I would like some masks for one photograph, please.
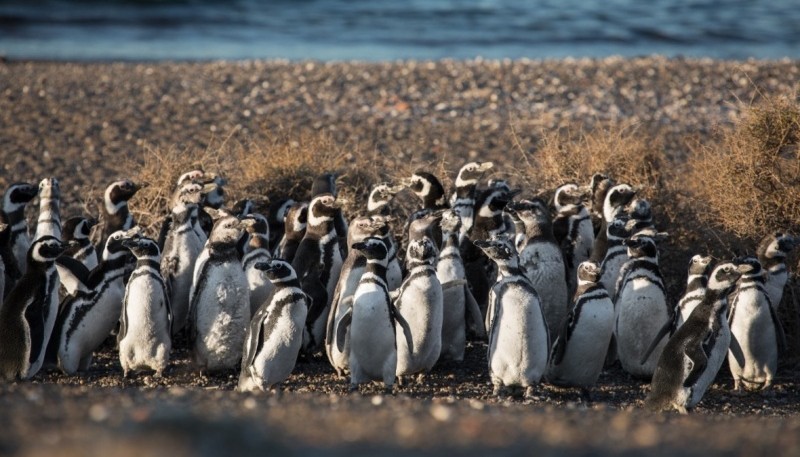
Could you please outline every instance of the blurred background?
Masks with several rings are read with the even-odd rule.
[[[163,60],[252,59],[269,58],[339,60],[379,60],[461,58],[519,58],[598,57],[611,55],[634,56],[653,54],[731,59],[800,57],[800,7],[797,0],[673,0],[652,1],[630,0],[363,0],[79,0],[0,0],[0,56],[20,59],[93,60]]]

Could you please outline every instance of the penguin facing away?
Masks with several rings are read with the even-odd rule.
[[[2,221],[9,225],[11,231],[9,243],[14,254],[18,271],[22,274],[26,271],[27,256],[31,240],[29,234],[27,218],[25,216],[25,210],[27,206],[38,194],[38,189],[36,185],[27,183],[19,182],[10,185],[6,190],[3,196],[3,203],[1,215]],[[10,284],[7,279],[7,287],[6,292],[10,292]]]
[[[146,369],[154,370],[156,376],[160,377],[168,366],[172,344],[172,317],[166,285],[160,273],[160,252],[157,244],[154,240],[143,237],[122,240],[123,247],[130,250],[137,259],[135,269],[126,286],[120,320],[121,324],[117,337],[119,344],[119,356],[124,378],[131,371]]]
[[[39,214],[37,219],[37,223],[33,240],[35,240],[43,236],[52,236],[61,240],[60,194],[60,187],[57,178],[45,178],[40,182],[38,191],[39,199]]]
[[[264,272],[273,285],[270,294],[257,310],[249,324],[246,335],[241,368],[237,391],[265,391],[286,380],[293,370],[302,345],[307,312],[309,305],[307,296],[301,289],[296,274],[288,262],[278,259],[267,262],[258,262],[253,267]]]
[[[765,285],[772,306],[776,308],[780,305],[783,295],[783,291],[788,278],[788,272],[785,261],[787,256],[795,247],[800,246],[800,237],[794,237],[786,233],[780,232],[776,232],[762,239],[757,248],[757,256],[763,267],[769,273]]]
[[[728,295],[735,285],[736,281],[742,273],[747,273],[750,267],[745,264],[724,263],[714,268],[710,276],[706,295],[701,303],[694,310],[687,321],[678,329],[665,346],[660,356],[652,379],[650,392],[645,400],[644,407],[655,412],[674,409],[684,414],[699,402],[714,379],[725,359],[730,343],[730,331],[726,317]]]

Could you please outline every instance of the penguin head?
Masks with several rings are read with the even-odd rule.
[[[372,229],[375,234],[375,236],[384,238],[388,236],[391,232],[391,228],[390,223],[394,221],[394,218],[390,216],[376,215],[370,217]]]
[[[577,276],[579,285],[586,283],[596,283],[599,281],[602,274],[601,268],[597,262],[589,260],[580,263],[578,267]]]
[[[757,251],[759,255],[765,258],[785,258],[796,246],[800,245],[800,237],[794,237],[785,232],[779,231],[766,236],[760,243]]]
[[[703,256],[698,254],[692,257],[689,262],[688,274],[691,276],[696,275],[709,276],[712,265],[712,256]]]
[[[324,194],[330,194],[335,197],[338,195],[336,185],[337,173],[328,172],[316,177],[312,185],[311,194],[314,197]]]
[[[381,238],[375,237],[369,237],[362,241],[353,244],[352,248],[363,253],[368,260],[382,261],[385,263],[388,257],[388,249],[385,242]]]
[[[753,256],[744,256],[734,259],[734,262],[737,266],[742,278],[752,278],[761,276],[766,273],[757,257]]]
[[[627,184],[619,184],[610,188],[605,197],[603,208],[604,220],[609,221],[613,220],[615,214],[619,209],[624,207],[629,204],[636,194],[636,189]]]
[[[509,203],[504,209],[511,217],[514,222],[520,221],[524,226],[527,233],[532,236],[538,233],[543,233],[548,231],[552,232],[552,220],[549,209],[544,201],[538,197],[530,200],[523,200]]]
[[[422,238],[411,241],[407,249],[407,263],[411,266],[415,266],[420,264],[431,265],[435,263],[438,253],[438,252],[432,240],[426,236]]]
[[[227,183],[226,179],[219,175],[214,173],[204,173],[203,180],[201,181],[203,185],[203,197],[204,205],[215,209],[219,209],[224,205],[225,199],[225,194],[224,187]]]
[[[178,179],[176,183],[176,187],[180,188],[184,184],[190,182],[197,181],[201,181],[204,177],[204,171],[201,169],[196,169],[182,174]]]
[[[60,192],[59,181],[53,177],[45,178],[39,183],[38,194],[40,198],[51,198],[55,199],[60,198]]]
[[[239,218],[246,216],[250,214],[254,211],[255,203],[252,199],[245,198],[237,201],[233,206],[232,210]]]
[[[440,180],[432,174],[422,170],[417,170],[412,176],[401,181],[404,186],[408,188],[419,197],[422,201],[441,201],[442,205],[444,202],[445,192]]]
[[[455,185],[457,188],[477,185],[484,173],[492,168],[493,168],[494,163],[490,161],[488,162],[470,162],[462,166],[458,173]]]
[[[309,205],[307,220],[309,226],[317,227],[320,226],[326,222],[332,222],[339,207],[335,197],[331,194],[323,194],[314,197]]]
[[[297,278],[296,273],[290,263],[280,259],[274,259],[267,262],[259,262],[254,265],[254,268],[265,272],[266,276],[271,282],[276,283],[293,280]]]
[[[374,212],[379,210],[391,202],[397,193],[398,193],[405,187],[401,186],[392,186],[387,183],[382,183],[375,186],[371,191],[368,198],[367,209],[370,212]]]
[[[708,289],[712,290],[718,293],[724,293],[734,287],[742,272],[739,265],[734,262],[726,262],[715,267],[709,276]],[[749,266],[745,264],[741,268],[743,270],[750,268]]]
[[[510,239],[504,236],[500,236],[487,240],[478,240],[474,242],[474,245],[481,249],[487,256],[496,262],[508,263],[514,261],[517,257],[516,251]]]
[[[622,244],[627,247],[628,256],[631,258],[639,258],[648,257],[653,258],[657,257],[657,253],[658,251],[656,242],[652,237],[641,234],[637,234],[629,238],[623,240]]]
[[[227,215],[217,219],[210,234],[209,239],[210,242],[224,244],[235,243],[241,238],[248,223],[239,219],[232,215]]]
[[[153,239],[141,236],[139,237],[127,238],[123,239],[121,243],[123,247],[131,251],[135,257],[140,258],[150,257],[151,258],[160,256],[160,250],[157,243]]]
[[[284,219],[285,231],[288,233],[300,233],[304,231],[307,225],[308,211],[309,203],[301,202],[295,202],[291,200],[292,203],[285,212]]]
[[[28,252],[28,258],[29,262],[47,263],[53,261],[63,253],[70,245],[70,243],[65,243],[52,236],[45,235],[32,242]]]
[[[269,226],[266,217],[258,213],[248,213],[250,214],[240,216],[240,220],[244,222],[246,227],[246,231],[251,234],[255,234],[267,237],[269,236]]]
[[[4,194],[3,211],[7,214],[27,205],[38,193],[38,187],[29,183],[19,182],[9,186]]]
[[[419,239],[426,236],[433,238],[434,230],[440,230],[436,227],[440,222],[443,212],[438,210],[436,211],[422,210],[414,213],[410,216],[410,220],[408,227],[407,240]]]
[[[628,215],[631,219],[636,220],[643,221],[652,220],[652,209],[650,203],[645,199],[638,198],[632,200],[629,204],[627,210]]]
[[[609,238],[626,238],[629,236],[630,232],[627,226],[628,220],[626,216],[617,216],[607,227],[607,234]]]
[[[136,194],[145,185],[135,183],[132,181],[126,179],[126,180],[115,181],[109,185],[106,189],[105,195],[106,201],[115,204],[122,202],[126,202]]]
[[[126,255],[129,251],[123,244],[126,239],[135,239],[141,237],[141,228],[137,226],[127,231],[120,230],[113,233],[107,238],[102,255],[103,260],[108,260]]]
[[[371,236],[375,236],[375,227],[372,219],[368,216],[361,216],[353,219],[350,223],[348,229],[348,238],[353,242],[359,242]]]
[[[186,182],[177,190],[176,201],[172,202],[176,205],[181,204],[186,206],[193,205],[199,206],[202,202],[204,197],[202,185],[196,182]]]
[[[67,219],[64,223],[62,229],[62,237],[64,241],[77,240],[84,240],[89,239],[92,227],[96,225],[98,221],[93,218],[88,218],[81,216],[77,216]]]
[[[590,189],[587,187],[580,187],[574,183],[566,183],[557,188],[554,194],[553,201],[553,205],[558,212],[564,207],[571,205],[578,205],[583,203],[590,195]]]
[[[449,234],[459,233],[462,224],[461,219],[457,212],[453,210],[449,209],[442,213],[440,225],[442,232],[445,237]]]

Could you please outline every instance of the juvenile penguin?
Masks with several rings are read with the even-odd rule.
[[[781,302],[785,285],[788,279],[788,270],[785,262],[788,254],[796,247],[800,245],[800,237],[793,237],[788,234],[781,232],[777,232],[767,236],[759,243],[757,250],[758,260],[761,262],[762,266],[768,273],[768,277],[764,286],[769,296],[770,301],[773,307],[777,309]]]
[[[26,271],[27,256],[30,245],[30,239],[27,219],[25,216],[25,210],[28,204],[38,193],[37,185],[19,182],[11,185],[7,188],[3,196],[2,221],[9,225],[11,230],[9,242],[15,258],[18,271],[22,274]],[[6,292],[10,292],[12,284],[7,282],[7,287]]]
[[[265,391],[286,380],[294,368],[302,344],[306,318],[309,305],[307,296],[301,289],[296,274],[288,262],[277,260],[256,263],[254,267],[264,272],[273,285],[270,294],[260,306],[250,322],[247,331],[237,391]]]
[[[233,216],[225,215],[216,221],[206,245],[196,261],[190,295],[190,342],[192,349],[194,362],[200,371],[218,371],[236,368],[241,359],[247,322],[250,322],[250,304],[248,283],[241,264],[237,244],[243,233],[248,222],[239,220]]]
[[[767,274],[756,257],[745,257],[737,262],[747,265],[750,270],[742,275],[738,280],[735,288],[730,297],[730,307],[728,318],[732,339],[731,348],[728,352],[728,363],[734,382],[734,388],[738,393],[742,390],[767,389],[771,386],[778,367],[779,347],[784,347],[784,336],[776,308],[771,303],[765,287]]]
[[[413,350],[403,344],[405,337],[398,332],[396,373],[401,383],[404,377],[419,373],[424,374],[429,372],[439,358],[442,345],[443,295],[441,284],[436,275],[437,250],[430,238],[425,238],[411,242],[407,262],[409,268],[408,274],[399,289],[392,294],[395,308],[405,317],[411,332],[413,343]]]
[[[477,187],[484,174],[493,167],[493,162],[469,162],[460,168],[455,183],[455,190],[451,196],[450,201],[450,206],[461,219],[461,230],[459,234],[460,239],[466,236],[473,224],[476,204],[476,199]]]
[[[732,263],[725,263],[714,268],[710,276],[706,295],[685,323],[678,329],[665,346],[660,356],[652,379],[650,392],[645,400],[645,408],[654,411],[665,411],[674,409],[684,414],[699,402],[716,376],[725,359],[731,339],[726,314],[728,303],[727,296],[731,291],[741,273],[746,273],[750,267],[746,265],[738,266]]]
[[[265,217],[257,213],[252,213],[244,217],[253,221],[247,228],[247,243],[245,247],[245,254],[242,260],[242,266],[247,278],[250,294],[250,308],[252,317],[270,294],[273,286],[271,281],[263,271],[255,267],[258,263],[265,263],[273,259],[268,248],[269,242],[268,223]]]
[[[516,251],[509,240],[504,238],[498,238],[488,241],[476,240],[475,245],[484,251],[497,264],[499,273],[497,280],[491,288],[489,305],[492,317],[488,327],[489,338],[488,357],[490,377],[493,385],[495,395],[500,395],[505,387],[518,387],[525,389],[525,396],[532,396],[534,386],[538,384],[546,369],[550,347],[549,333],[538,295],[536,291],[521,269]]]
[[[120,180],[112,183],[107,187],[104,193],[104,212],[102,216],[102,223],[99,227],[100,239],[98,246],[105,246],[105,241],[113,232],[130,230],[136,225],[133,217],[128,208],[128,202],[143,186],[128,180]]]
[[[308,203],[302,202],[295,202],[285,211],[285,220],[283,224],[283,235],[274,256],[283,259],[290,263],[293,262],[297,249],[305,235],[308,217]]]
[[[655,341],[663,328],[673,321],[673,308],[668,305],[663,279],[658,264],[658,249],[655,240],[648,236],[636,235],[624,241],[630,259],[621,269],[617,290],[615,305],[616,319],[615,331],[617,355],[624,370],[634,376],[647,379],[652,377],[661,352],[667,343],[667,338],[662,337]]]
[[[82,264],[74,259],[61,257],[57,260],[64,282],[74,282],[78,284],[75,294],[66,298],[60,309],[54,337],[58,339],[58,365],[63,372],[70,375],[89,368],[94,351],[102,344],[115,328],[121,317],[125,288],[123,280],[129,260],[130,254],[123,244],[126,239],[139,237],[138,227],[127,231],[118,231],[110,235],[107,239],[101,262],[94,270],[90,271]]]
[[[324,341],[327,319],[333,295],[343,263],[339,246],[339,239],[334,223],[338,208],[335,198],[329,194],[324,194],[313,199],[308,208],[308,224],[305,235],[298,248],[292,263],[304,291],[311,297],[312,301],[307,318],[307,323],[309,340],[304,345],[304,350],[312,352],[322,348]]]
[[[160,254],[158,246],[154,240],[143,237],[132,239],[124,239],[121,244],[137,258],[135,269],[126,286],[121,313],[121,325],[117,337],[119,345],[119,357],[125,378],[129,372],[145,369],[155,370],[155,376],[160,377],[168,366],[171,348],[171,326],[172,322],[169,299],[165,283],[160,272]]]
[[[4,302],[0,310],[0,377],[6,381],[29,378],[35,375],[40,369],[31,363],[36,361],[41,367],[40,352],[42,359],[47,342],[46,321],[49,316],[45,314],[57,307],[57,274],[54,264],[55,259],[62,253],[66,246],[57,238],[46,235],[35,240],[29,249],[27,261],[28,268]],[[34,323],[28,315],[29,309],[31,317],[38,317]]]
[[[397,363],[396,333],[396,325],[400,324],[403,329],[409,350],[413,352],[413,340],[408,325],[399,314],[391,301],[385,278],[388,253],[384,240],[372,237],[362,242],[353,244],[353,248],[363,252],[367,260],[365,271],[360,280],[353,297],[350,308],[335,324],[336,342],[339,350],[343,352],[345,335],[349,334],[350,346],[349,366],[350,370],[350,391],[357,390],[359,385],[371,381],[383,381],[386,391],[392,391],[394,383]]]
[[[63,227],[62,240],[67,243],[74,240],[73,246],[63,253],[81,262],[90,271],[99,264],[96,250],[90,239],[91,229],[97,224],[97,220],[93,218],[88,218],[79,216],[69,218],[65,221]]]
[[[578,267],[582,262],[589,260],[594,240],[594,233],[590,215],[583,203],[587,191],[573,183],[569,183],[559,187],[555,193],[553,202],[556,212],[553,222],[553,234],[562,250],[566,271],[566,277],[570,295],[574,294],[577,284],[576,276]]]
[[[61,227],[60,206],[60,187],[57,178],[45,178],[40,182],[38,191],[39,199],[39,211],[36,229],[33,239],[33,241],[43,236],[52,236],[60,240],[62,233]]]
[[[614,326],[614,306],[606,290],[599,282],[601,270],[598,264],[592,261],[584,261],[577,268],[577,288],[571,309],[554,342],[546,376],[547,380],[553,384],[576,387],[585,389],[595,384],[602,370],[607,348],[610,342]]]
[[[713,266],[711,262],[712,258],[708,256],[694,255],[689,262],[687,281],[685,292],[678,302],[676,306],[677,319],[676,328],[685,323],[692,312],[703,299],[706,293],[709,275]]]

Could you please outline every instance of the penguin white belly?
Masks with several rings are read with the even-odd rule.
[[[388,263],[386,274],[387,287],[389,291],[393,291],[402,285],[403,277],[402,268],[398,259],[396,257]]]
[[[495,386],[518,386],[527,387],[538,383],[546,369],[549,347],[548,335],[545,320],[538,299],[532,297],[527,290],[511,285],[501,295],[496,297],[495,314],[488,350],[490,376]]]
[[[691,293],[683,298],[679,303],[679,308],[680,314],[677,321],[676,329],[686,322],[693,311],[701,302],[705,293],[705,289],[701,289]]]
[[[253,316],[258,309],[268,298],[274,287],[264,272],[255,268],[254,265],[260,262],[267,262],[272,259],[267,253],[260,253],[262,254],[253,255],[246,257],[244,264],[244,268],[249,290],[251,316]]]
[[[272,329],[267,333],[261,349],[253,362],[252,366],[247,368],[251,374],[256,380],[262,390],[266,390],[286,380],[294,369],[299,352],[302,345],[304,327],[307,315],[307,309],[304,303],[299,305],[291,304],[280,310],[280,316]],[[268,332],[265,327],[262,332]]]
[[[770,272],[768,279],[764,284],[764,288],[774,309],[777,310],[782,299],[785,285],[788,279],[788,271],[783,267],[778,273],[774,273]]]
[[[189,313],[190,303],[190,290],[192,286],[195,267],[196,262],[203,248],[202,244],[193,231],[188,231],[174,239],[174,243],[169,243],[165,248],[165,254],[162,258],[161,270],[165,280],[170,282],[170,304],[173,315],[173,332],[177,333],[186,325]],[[169,273],[169,265],[175,265],[175,272]]]
[[[213,370],[235,369],[242,355],[246,326],[250,318],[250,308],[249,291],[246,279],[239,262],[226,262],[209,267],[206,271],[205,288],[194,293],[198,294],[195,314],[196,336],[194,348],[196,361],[201,368]]]
[[[51,292],[46,298],[47,302],[43,304],[43,310],[47,310],[47,317],[44,323],[44,327],[42,347],[38,356],[35,360],[31,361],[26,378],[29,378],[38,373],[44,363],[47,348],[50,338],[52,338],[59,307],[59,299],[58,292],[60,285],[60,281],[57,272],[53,266],[53,273],[48,272],[47,276],[53,282],[52,286],[47,286]]]
[[[702,398],[710,385],[712,384],[725,360],[731,340],[731,333],[726,320],[723,320],[718,334],[714,344],[710,349],[706,368],[700,375],[697,381],[691,388],[691,396],[687,404],[687,408],[693,408]]]
[[[405,334],[399,326],[396,330],[397,360],[396,375],[401,376],[430,371],[438,359],[441,352],[442,344],[443,299],[441,284],[436,275],[432,275],[414,280],[406,285],[396,302],[399,313],[409,323],[413,345],[413,353],[410,354]]]
[[[736,299],[736,307],[730,327],[732,338],[736,339],[743,355],[744,366],[741,366],[731,350],[728,354],[728,361],[731,373],[737,384],[742,383],[742,387],[749,389],[758,389],[771,384],[777,370],[778,358],[777,333],[765,297],[755,290],[755,288],[745,292],[740,292]]]
[[[609,258],[603,262],[602,267],[603,272],[600,281],[608,292],[612,300],[616,300],[616,284],[619,277],[619,274],[623,264],[629,260],[626,250],[624,252]]]
[[[520,256],[521,263],[524,267],[526,276],[529,280],[538,294],[548,327],[551,333],[556,334],[568,312],[568,289],[566,281],[563,256],[559,247],[551,243],[530,244],[525,248]]]
[[[125,310],[127,326],[125,336],[119,341],[119,353],[121,366],[126,373],[132,370],[152,369],[160,374],[165,370],[169,362],[171,347],[171,336],[164,295],[161,285],[148,278],[137,278],[128,285]]]
[[[554,384],[580,387],[588,387],[595,384],[602,370],[608,346],[613,332],[614,318],[614,309],[610,298],[600,300],[593,300],[590,309],[585,308],[581,311],[578,322],[571,334],[561,363],[557,365],[550,365],[546,376],[548,380]]]
[[[455,286],[444,288],[447,283],[454,281],[462,281],[466,278],[463,265],[460,261],[447,259],[438,261],[437,268],[437,276],[443,287],[442,329],[441,336],[441,357],[458,361],[463,360],[466,341],[465,302],[465,286]],[[442,252],[441,257],[445,256],[446,250]]]
[[[640,364],[641,359],[645,352],[669,318],[666,303],[666,299],[661,289],[651,281],[642,278],[638,278],[627,282],[616,301],[616,312],[617,320],[615,332],[618,356],[624,370],[635,376],[646,378],[652,377],[659,358],[668,338],[663,337],[644,364]]]
[[[339,372],[343,372],[347,370],[349,366],[349,354],[350,350],[349,331],[345,334],[344,344],[342,350],[340,351],[335,341],[336,337],[336,324],[339,320],[348,310],[352,304],[343,303],[349,299],[352,300],[360,279],[364,271],[364,267],[353,267],[350,271],[346,278],[340,278],[342,285],[338,299],[338,305],[335,314],[329,318],[333,320],[331,328],[333,334],[327,336],[331,343],[327,347],[329,360],[334,368]]]
[[[360,284],[354,295],[353,312],[350,328],[350,354],[351,386],[374,380],[382,381],[388,385],[393,385],[395,375],[397,360],[395,333],[389,314],[385,291],[372,284]]]

